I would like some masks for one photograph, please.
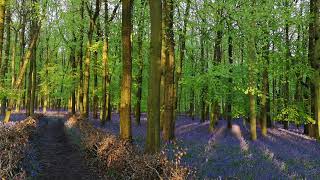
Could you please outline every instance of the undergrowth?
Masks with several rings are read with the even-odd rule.
[[[176,180],[193,179],[193,174],[191,169],[182,166],[180,162],[181,158],[185,153],[183,152],[176,152],[174,160],[169,160],[166,152],[164,151],[154,155],[142,153],[130,143],[122,140],[117,136],[107,133],[100,129],[94,127],[87,121],[73,116],[69,118],[65,125],[67,131],[69,135],[72,134],[72,138],[82,148],[86,155],[88,161],[94,166],[99,168],[102,175],[99,175],[107,179],[171,179]],[[79,137],[80,141],[75,140],[75,136]]]
[[[30,144],[30,138],[35,132],[37,127],[38,121],[38,117],[29,117],[23,121],[19,122],[0,123],[0,179],[25,179],[27,176],[27,172],[26,167],[22,164],[28,157],[28,152],[33,148]]]

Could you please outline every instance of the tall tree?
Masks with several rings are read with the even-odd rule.
[[[14,85],[14,89],[19,89],[21,85],[25,75],[27,69],[27,65],[28,65],[30,60],[33,53],[33,49],[35,46],[39,37],[40,25],[37,25],[35,29],[32,29],[32,35],[29,44],[28,48],[23,58],[23,62],[21,66],[20,70]],[[10,99],[8,105],[6,112],[6,114],[4,120],[5,123],[9,122],[13,107],[14,103],[13,99]]]
[[[8,70],[8,66],[10,55],[11,37],[11,12],[10,7],[7,7],[6,10],[6,44],[4,56],[4,60],[2,63],[1,70],[0,74],[2,79],[1,81],[2,86],[5,87],[5,84],[6,74]],[[1,104],[1,114],[4,115],[5,113],[6,106],[7,102],[7,98],[5,97],[3,97]],[[0,57],[0,62],[1,60],[1,58]],[[0,56],[1,56],[1,52],[0,54]],[[1,51],[1,48],[0,50]]]
[[[232,94],[233,84],[233,80],[232,76],[228,79],[229,82],[229,86],[227,99],[226,110],[227,115],[226,116],[228,124],[228,128],[231,129],[232,127],[232,117],[233,119],[232,112],[232,99],[233,95]],[[233,63],[233,40],[232,35],[229,34],[228,40],[228,54],[229,64],[232,65]],[[228,28],[229,29],[229,33],[230,33],[230,24]],[[230,69],[231,75],[232,73],[232,69]]]
[[[111,96],[110,83],[111,79],[109,69],[109,28],[110,24],[115,17],[117,11],[120,5],[120,1],[113,10],[111,17],[109,18],[108,6],[108,2],[109,1],[105,0],[105,6],[104,27],[104,35],[103,52],[102,57],[103,77],[103,81],[102,88],[103,94],[102,101],[102,110],[101,123],[103,124],[107,121],[111,121]]]
[[[267,42],[263,49],[263,65],[262,84],[262,88],[261,107],[261,131],[263,136],[266,136],[267,134],[267,122],[270,117],[270,113],[269,111],[270,107],[269,98],[269,67],[268,69],[269,63],[269,49],[270,47],[269,42]]]
[[[146,151],[152,153],[157,152],[160,148],[160,92],[161,70],[161,58],[162,40],[161,36],[162,32],[162,5],[161,0],[150,0],[149,3],[150,7],[151,23],[151,31],[150,54],[150,74],[148,92],[148,115],[147,136]]]
[[[122,65],[123,63],[122,72],[121,92],[120,115],[120,136],[122,139],[131,141],[132,137],[131,122],[131,98],[132,76],[132,44],[131,40],[132,24],[132,16],[133,0],[123,0],[122,3]]]
[[[311,65],[314,70],[314,76],[313,80],[314,92],[311,94],[314,95],[313,101],[314,105],[314,118],[316,122],[317,128],[317,132],[316,136],[319,140],[320,138],[320,11],[319,13],[320,7],[320,0],[312,0],[314,4],[314,13],[315,11],[314,18],[314,41],[315,45],[314,52],[314,56]]]
[[[175,101],[175,97],[174,86],[175,88],[174,79],[174,70],[175,62],[174,64],[175,59],[174,48],[175,44],[174,43],[173,19],[174,11],[173,6],[174,8],[173,0],[165,0],[164,3],[164,8],[165,22],[166,44],[166,59],[165,64],[164,97],[164,108],[163,131],[163,137],[165,141],[173,140],[174,136],[174,131],[175,121],[174,117]]]
[[[6,1],[4,0],[0,0],[0,66],[1,68],[2,60],[2,55],[3,47],[4,27],[5,16],[6,6]]]
[[[180,32],[179,36],[179,40],[180,52],[177,64],[175,70],[176,75],[175,84],[175,114],[177,111],[181,111],[180,110],[181,101],[180,103],[182,92],[182,87],[180,84],[180,83],[182,76],[183,64],[185,59],[186,51],[186,41],[188,22],[190,14],[191,1],[189,0],[187,0],[186,3],[186,8],[183,17],[183,24],[180,30],[178,31]]]
[[[222,29],[223,25],[223,16],[222,18],[223,13],[223,9],[221,8],[222,9],[218,9],[218,13],[217,24],[216,28],[217,28],[215,45],[214,48],[214,60],[213,64],[216,66],[220,64],[221,64],[222,60],[223,51],[222,50],[222,43],[223,33]],[[218,111],[219,113],[219,101],[216,97],[213,100],[212,104],[211,102],[211,111],[210,126],[210,130],[213,131],[215,123],[219,119],[218,115],[219,117]],[[228,128],[231,128],[231,120],[228,119]],[[231,52],[230,58],[232,59],[232,49],[228,49],[229,53]],[[232,48],[229,43],[229,47],[227,48]]]
[[[138,22],[138,30],[137,34],[138,38],[137,42],[138,50],[138,66],[137,85],[138,87],[136,97],[137,95],[137,101],[135,107],[135,116],[136,122],[139,126],[140,125],[141,111],[142,91],[143,70],[144,65],[143,46],[144,33],[145,21],[145,9],[146,5],[145,0],[141,0],[140,10],[140,14]]]
[[[250,24],[250,29],[248,32],[249,37],[248,38],[248,45],[247,47],[249,55],[248,59],[249,75],[248,74],[249,79],[248,96],[249,96],[250,122],[250,129],[251,137],[252,141],[257,139],[256,124],[256,102],[255,98],[256,84],[255,78],[256,58],[255,37],[255,32],[252,30],[256,28],[255,14],[255,10],[254,8],[256,3],[255,0],[252,0],[251,3],[253,8],[251,10],[251,14],[252,18]]]
[[[96,0],[95,3],[95,9],[94,11],[91,4],[91,8],[89,4],[87,4],[87,8],[89,15],[90,20],[89,21],[88,40],[86,49],[85,66],[84,76],[83,91],[84,96],[83,97],[83,115],[84,117],[88,117],[89,115],[89,111],[90,99],[89,95],[90,93],[89,89],[90,85],[90,68],[91,60],[90,62],[91,56],[91,52],[93,40],[93,36],[96,24],[96,21],[99,15],[100,9],[100,0]]]
[[[80,16],[81,20],[80,24],[79,45],[78,55],[79,69],[79,83],[78,94],[79,92],[78,106],[81,113],[81,114],[85,114],[84,109],[83,101],[84,93],[83,88],[84,84],[83,61],[83,51],[84,33],[84,24],[83,26],[84,18],[84,0],[81,0],[80,11]]]

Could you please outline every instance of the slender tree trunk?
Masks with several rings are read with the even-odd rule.
[[[229,81],[229,86],[230,84],[227,100],[226,109],[227,115],[226,115],[228,123],[228,128],[231,129],[232,127],[232,118],[233,118],[232,114],[232,110],[233,94],[232,96],[233,88],[233,83],[232,72],[232,68],[231,70],[230,68],[231,76],[228,81]],[[229,35],[228,42],[228,46],[229,64],[232,65],[233,63],[233,40],[231,36],[232,35]]]
[[[46,56],[45,65],[44,65],[46,77],[45,78],[44,89],[43,106],[43,113],[46,113],[47,111],[49,95],[48,85],[48,81],[47,76],[48,78],[48,73],[49,57],[49,36],[46,40]]]
[[[214,49],[214,60],[213,64],[216,66],[220,64],[222,60],[222,42],[223,34],[222,30],[219,29],[217,32],[217,36]],[[210,130],[213,131],[215,123],[216,123],[219,118],[218,115],[219,117],[218,111],[219,113],[219,101],[218,99],[214,99],[211,106],[212,106],[212,110],[211,114],[213,114],[211,119],[210,120]],[[228,128],[231,128],[231,120],[229,121],[228,119]],[[221,17],[222,15],[222,10],[219,10],[219,13]],[[219,22],[220,25],[221,22]],[[220,16],[219,18],[221,18]],[[222,20],[218,20],[220,21]],[[231,56],[230,58],[232,58]],[[231,51],[232,53],[232,50]]]
[[[5,18],[6,4],[6,0],[1,0],[0,3],[0,68],[2,65],[2,54],[3,48],[4,34],[4,30]]]
[[[270,112],[268,110],[271,108],[268,108],[269,90],[269,72],[268,68],[269,62],[269,42],[263,50],[263,72],[262,78],[263,78],[262,82],[263,86],[262,88],[261,107],[261,127],[262,135],[265,136],[267,135],[267,123]]]
[[[98,18],[100,10],[100,0],[96,0],[95,7],[95,11],[88,9],[89,17],[90,17],[88,35],[88,40],[86,49],[85,66],[84,76],[83,91],[84,91],[83,94],[83,113],[82,115],[87,118],[89,117],[90,107],[90,74],[91,56],[91,52],[93,37],[94,32],[97,18]]]
[[[73,85],[71,93],[71,112],[73,115],[76,114],[76,86],[74,82]],[[75,53],[76,49],[75,48],[77,47],[73,46],[71,49],[70,60],[71,60],[72,70],[73,77],[77,76],[76,75],[76,57]],[[73,35],[74,37],[74,43],[76,43],[75,35]],[[75,82],[76,79],[74,77],[73,81]]]
[[[132,26],[132,16],[133,0],[123,0],[122,3],[122,53],[122,57],[123,67],[122,72],[121,93],[120,116],[120,136],[122,139],[132,141],[131,118],[131,97],[132,75],[132,44],[131,40]]]
[[[316,18],[317,14],[316,9],[317,11],[316,4],[317,0],[310,0],[310,13],[311,19],[309,23],[309,39],[308,56],[309,62],[311,65],[312,67],[315,56],[316,48],[315,50],[316,44],[315,38],[316,36]],[[311,106],[311,110],[310,112],[311,116],[316,113],[314,111],[315,109],[315,105],[314,101],[315,93],[315,89],[314,84],[313,84],[311,79],[307,79],[307,83],[309,87],[310,91],[309,90],[310,94],[309,99]],[[310,123],[306,126],[307,128],[306,132],[308,132],[308,135],[312,137],[315,137],[314,129],[315,129],[313,124]]]
[[[146,6],[145,0],[142,0],[141,2],[140,17],[138,24],[138,32],[137,37],[138,35],[138,67],[137,84],[138,88],[136,96],[137,96],[137,101],[135,107],[135,119],[137,124],[140,125],[141,111],[142,91],[143,71],[144,64],[143,47],[144,30],[145,22],[145,12],[144,10]]]
[[[104,125],[106,121],[112,120],[111,119],[111,113],[110,100],[111,96],[109,87],[110,85],[109,65],[109,22],[108,5],[108,1],[105,1],[105,8],[104,27],[104,39],[102,64],[103,70],[103,82],[102,87],[103,91],[102,104],[102,109],[101,124]]]
[[[186,51],[186,42],[187,28],[190,11],[190,8],[191,4],[190,0],[187,0],[186,3],[186,8],[183,19],[183,27],[181,31],[181,33],[179,37],[180,43],[180,53],[177,64],[175,70],[176,68],[175,92],[175,114],[181,110],[179,107],[180,107],[181,102],[180,102],[182,94],[182,87],[183,86],[179,85],[182,77],[183,64],[184,62]]]
[[[98,112],[99,104],[98,106],[99,101],[98,94],[97,95],[98,87],[98,50],[95,50],[94,53],[94,79],[93,96],[93,118],[98,119]],[[101,36],[100,29],[100,25],[99,20],[97,20],[96,27],[97,36],[96,39],[96,43],[98,43]]]
[[[31,116],[31,106],[32,90],[32,80],[33,66],[34,68],[33,64],[35,59],[34,56],[34,49],[32,49],[32,55],[30,60],[29,67],[28,79],[27,83],[28,81],[28,85],[27,88],[28,86],[26,97],[27,95],[26,100],[26,114],[27,116]],[[36,45],[35,46],[36,48]]]
[[[285,101],[285,108],[289,108],[288,107],[290,104],[290,86],[289,82],[290,62],[291,55],[290,48],[289,29],[289,25],[287,21],[286,23],[285,28],[285,36],[286,52],[285,71],[287,72],[285,76],[285,85],[284,89]],[[284,129],[288,129],[289,127],[289,121],[285,121],[284,124]],[[286,6],[288,6],[289,1],[286,1]]]
[[[253,141],[257,139],[256,126],[256,106],[255,93],[256,85],[255,76],[256,62],[256,58],[255,39],[255,32],[249,32],[249,37],[248,48],[249,58],[248,63],[249,69],[249,87],[248,92],[249,100],[250,120],[250,128],[251,138]],[[251,25],[251,29],[255,29],[256,25],[255,24],[255,20],[252,20]],[[253,8],[255,5],[255,0],[252,0],[253,4]],[[255,16],[255,12],[253,9],[252,15]]]
[[[16,49],[18,42],[18,31],[16,31],[15,34],[15,38],[13,47],[12,51],[11,60],[11,71],[12,75],[11,80],[11,86],[13,89],[14,85],[14,84],[16,76],[16,64],[15,66],[16,60]]]
[[[191,87],[190,92],[191,90],[190,96],[189,115],[192,119],[193,121],[195,118],[195,94],[194,87]],[[194,53],[192,49],[191,51],[191,57],[192,69],[195,69],[196,65],[195,67]],[[191,76],[194,77],[195,75],[194,71],[192,71]]]
[[[23,80],[27,67],[28,64],[33,53],[32,49],[34,48],[37,42],[39,34],[39,30],[40,28],[38,25],[37,29],[33,29],[32,31],[33,31],[30,42],[29,47],[27,51],[24,56],[22,65],[18,76],[17,77],[15,84],[14,89],[19,89]],[[4,117],[4,121],[5,123],[9,122],[11,114],[13,107],[14,104],[12,99],[10,99],[8,105],[5,118]]]
[[[21,22],[20,39],[20,58],[21,58],[19,63],[20,65],[20,70],[23,63],[23,60],[25,52],[25,43],[26,45],[25,38],[26,20],[26,15],[25,10],[26,9],[22,8],[22,10],[21,17],[22,15]],[[25,96],[24,93],[20,93],[17,101],[16,110],[18,113],[20,110],[21,102],[22,100],[22,105],[24,105]],[[22,7],[26,7],[25,6],[25,0],[22,0],[22,4],[21,2]],[[26,86],[26,83],[25,84]]]
[[[167,37],[166,42],[167,52],[165,66],[165,74],[164,97],[164,108],[163,133],[163,137],[165,141],[169,141],[174,139],[174,128],[175,124],[174,113],[175,106],[174,77],[174,65],[175,67],[174,60],[174,43],[173,20],[173,1],[171,0],[165,0],[164,3],[165,15],[166,39]]]
[[[161,44],[162,40],[161,36],[162,32],[162,7],[161,0],[149,0],[150,7],[151,21],[151,31],[150,54],[150,72],[148,92],[148,116],[146,148],[146,152],[153,153],[159,151],[160,147],[160,92],[161,70],[161,50],[162,46]]]
[[[201,87],[200,98],[200,110],[201,108],[200,121],[202,123],[204,123],[206,119],[205,120],[206,116],[206,87]],[[204,57],[205,50],[204,49],[205,34],[204,29],[201,29],[200,47],[200,56],[202,72],[204,73],[205,69],[205,62],[206,64]]]
[[[78,104],[80,112],[82,114],[86,113],[84,111],[83,99],[84,95],[83,87],[84,85],[83,63],[83,50],[84,32],[84,24],[83,26],[84,20],[84,0],[81,0],[80,14],[81,18],[80,29],[80,43],[78,60],[79,62],[79,85],[80,87],[78,88],[79,92],[79,101],[78,99],[79,105]]]
[[[317,128],[316,132],[316,136],[319,140],[320,138],[320,11],[319,13],[320,7],[320,0],[315,0],[315,19],[314,17],[315,23],[315,35],[314,33],[315,41],[315,45],[314,58],[311,64],[313,69],[315,70],[313,82],[314,90],[314,116],[314,120],[315,118]]]
[[[164,105],[165,99],[164,92],[165,86],[164,88],[165,82],[165,65],[167,52],[166,41],[167,37],[166,39],[165,24],[165,17],[163,14],[164,11],[165,13],[164,5],[162,4],[162,22],[161,28],[162,26],[161,46],[161,74],[160,91],[160,129],[163,130],[164,118]]]
[[[30,106],[29,104],[30,108],[30,114],[31,116],[34,115],[36,99],[35,100],[36,96],[37,79],[36,60],[37,61],[36,53],[37,48],[36,44],[33,49],[32,62],[32,78],[31,91],[31,95]],[[36,26],[35,28],[37,28]]]
[[[10,8],[7,8],[6,13],[6,45],[5,49],[4,60],[1,67],[1,74],[2,80],[1,84],[4,88],[6,86],[5,82],[6,76],[6,74],[8,70],[8,66],[10,55],[11,37],[11,13]],[[5,111],[7,102],[7,98],[5,96],[2,100],[1,105],[1,114],[4,115],[5,115]],[[1,57],[0,60],[1,62]],[[1,48],[0,50],[1,51]],[[0,54],[1,56],[1,53]]]
[[[91,19],[90,21],[90,25],[88,33],[88,41],[86,49],[85,65],[83,87],[83,116],[87,118],[89,117],[89,109],[90,101],[90,89],[89,91],[90,83],[90,62],[91,56],[92,38],[94,29],[94,25]]]

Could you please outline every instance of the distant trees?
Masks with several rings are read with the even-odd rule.
[[[12,110],[26,109],[27,114],[32,115],[37,108],[46,112],[50,109],[69,109],[72,114],[79,112],[86,118],[90,118],[90,108],[96,120],[99,114],[102,126],[112,119],[112,111],[120,111],[120,134],[123,139],[132,140],[131,116],[135,115],[137,125],[144,125],[143,112],[147,112],[148,134],[146,152],[156,152],[160,145],[160,130],[165,141],[172,141],[175,136],[175,123],[180,115],[187,114],[203,123],[210,119],[209,131],[214,131],[218,119],[226,119],[228,128],[232,128],[232,120],[236,118],[249,119],[252,140],[258,139],[257,128],[261,128],[262,135],[267,136],[267,128],[279,121],[288,129],[290,124],[304,125],[306,133],[313,137],[320,136],[319,103],[319,20],[319,0],[281,1],[257,1],[253,0],[248,3],[240,3],[236,1],[196,1],[184,0],[180,1],[166,0],[162,2],[155,0],[121,0],[57,1],[17,0],[15,4],[0,0],[0,94],[2,115],[7,111],[6,122]],[[117,12],[122,8],[122,14]],[[149,27],[151,23],[151,34]]]

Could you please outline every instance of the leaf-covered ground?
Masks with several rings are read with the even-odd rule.
[[[101,179],[97,175],[94,168],[90,167],[86,162],[86,160],[82,153],[80,149],[73,144],[70,139],[67,135],[64,130],[64,119],[55,117],[45,117],[40,120],[39,134],[38,134],[37,138],[33,140],[34,145],[37,150],[37,163],[39,167],[36,174],[33,175],[32,179],[54,179],[58,180],[63,179],[78,180],[82,179],[86,180],[90,179],[94,180],[97,179]]]
[[[242,120],[234,120],[232,130],[226,129],[226,122],[221,120],[213,133],[208,131],[209,121],[200,125],[199,120],[192,120],[186,116],[179,116],[176,125],[176,137],[179,146],[186,148],[187,154],[183,159],[183,163],[196,169],[199,178],[204,179],[223,177],[233,177],[243,179],[287,179],[300,178],[315,179],[320,178],[320,144],[315,140],[303,135],[300,129],[295,128],[295,126],[290,126],[289,131],[282,129],[280,125],[273,129],[268,129],[268,137],[262,137],[258,130],[258,140],[254,142],[250,141],[249,128]],[[134,122],[132,126],[135,143],[142,148],[144,144],[146,133],[146,118],[144,114],[141,122],[141,126],[137,126]],[[103,128],[106,131],[116,134],[119,132],[119,114],[113,114],[112,121],[107,123]],[[99,121],[91,119],[92,123],[99,127]]]

